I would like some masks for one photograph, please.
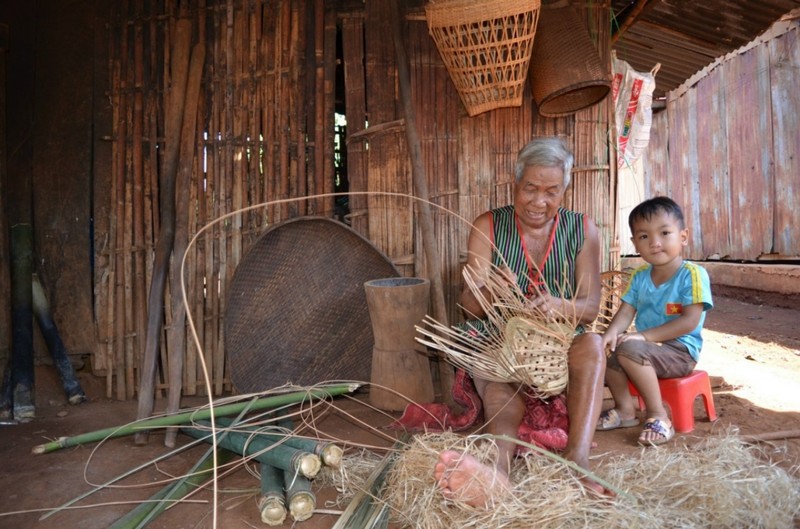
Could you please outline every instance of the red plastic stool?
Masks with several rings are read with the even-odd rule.
[[[691,432],[694,428],[694,401],[698,396],[702,396],[709,421],[713,421],[717,419],[708,373],[701,370],[696,370],[684,377],[676,378],[659,379],[659,384],[662,400],[669,405],[672,415],[672,424],[677,432]],[[629,389],[632,396],[638,398],[639,406],[641,410],[645,409],[644,401],[634,386],[629,383]]]

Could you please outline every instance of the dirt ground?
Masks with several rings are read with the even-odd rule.
[[[73,509],[62,511],[40,520],[47,512],[168,452],[163,443],[163,433],[153,432],[147,445],[137,447],[130,436],[41,455],[32,455],[31,448],[54,438],[74,435],[128,423],[135,418],[137,403],[104,399],[104,381],[82,372],[81,377],[90,402],[75,407],[66,404],[52,369],[44,367],[37,370],[37,418],[29,423],[0,427],[0,527],[104,529],[163,486],[159,482],[184,473],[198,460],[205,448],[193,448],[179,455],[167,458],[76,502]],[[699,367],[711,375],[718,421],[707,421],[701,398],[695,402],[696,425],[694,432],[676,435],[675,443],[691,444],[709,434],[735,427],[741,434],[757,434],[800,429],[800,309],[746,303],[736,298],[734,292],[726,292],[727,297],[716,296],[716,306],[708,315],[705,335],[706,343]],[[337,400],[337,407],[317,416],[316,427],[324,434],[358,445],[386,448],[393,438],[381,430],[392,418],[363,406],[364,393],[351,400]],[[260,521],[255,496],[259,481],[243,468],[219,480],[217,526],[229,529],[267,526]],[[213,528],[211,494],[203,493],[193,498],[194,502],[175,505],[148,526],[156,529]],[[596,433],[596,457],[640,452],[636,444],[638,428]],[[334,505],[335,489],[316,488],[318,513],[296,527],[317,529],[333,527],[343,507]],[[763,443],[774,462],[800,477],[800,437]],[[206,404],[204,399],[184,399],[184,408]],[[177,444],[184,445],[190,438],[180,435]],[[378,429],[363,426],[359,421]]]

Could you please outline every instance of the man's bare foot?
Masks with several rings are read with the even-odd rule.
[[[587,492],[596,496],[601,499],[608,499],[613,498],[617,495],[612,491],[607,489],[602,485],[592,480],[588,477],[580,478],[580,482]]]
[[[439,459],[434,468],[434,476],[445,498],[458,500],[474,507],[484,508],[496,497],[510,490],[510,484],[507,476],[499,470],[483,464],[471,455],[447,449],[440,454]]]

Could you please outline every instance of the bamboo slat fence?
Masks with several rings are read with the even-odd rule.
[[[335,64],[335,21],[325,9],[323,1],[230,0],[225,2],[152,3],[141,0],[130,0],[113,5],[108,28],[109,94],[113,109],[112,178],[109,195],[94,198],[112,204],[108,217],[96,221],[95,321],[102,348],[93,357],[93,369],[107,376],[107,394],[123,400],[135,396],[144,344],[147,297],[153,274],[152,259],[161,221],[159,178],[163,173],[166,111],[171,89],[170,55],[178,20],[191,20],[192,43],[206,46],[200,92],[194,116],[183,115],[184,126],[192,117],[196,125],[186,132],[195,154],[178,160],[188,179],[178,188],[180,220],[186,226],[175,246],[183,246],[206,225],[230,212],[269,201],[332,192],[333,184],[324,177],[332,172],[332,157],[324,146],[333,143],[325,112],[333,113],[333,71],[324,65]],[[295,216],[309,214],[332,216],[333,199],[321,198],[254,209],[232,216],[202,233],[186,255],[185,277],[188,302],[215,394],[231,389],[225,370],[223,324],[226,288],[243,253],[268,225]],[[168,337],[180,297],[176,274],[167,283],[157,391],[162,394],[168,385]],[[185,395],[206,393],[196,347],[182,321],[178,333],[187,336],[178,346],[185,347],[183,386]],[[180,266],[180,255],[172,255],[171,270]]]
[[[170,57],[180,20],[191,20],[191,45],[203,44],[205,58],[191,136],[193,155],[178,160],[189,181],[176,191],[189,202],[181,205],[186,229],[176,248],[225,214],[266,202],[333,192],[334,104],[343,100],[347,122],[347,174],[350,191],[413,193],[411,167],[399,100],[395,49],[392,44],[388,2],[342,3],[320,0],[195,0],[191,2],[127,0],[112,5],[108,24],[109,92],[113,115],[111,182],[94,200],[108,213],[95,219],[95,324],[102,348],[93,357],[93,369],[106,375],[108,396],[127,400],[136,394],[144,346],[147,298],[153,275],[153,255],[164,213],[159,203],[166,145],[165,123],[173,82]],[[457,304],[469,224],[481,212],[510,202],[514,160],[519,149],[535,134],[561,134],[569,137],[576,155],[576,170],[565,206],[588,213],[602,229],[604,269],[615,267],[615,173],[607,137],[612,111],[608,101],[567,118],[540,118],[527,88],[522,107],[501,109],[468,118],[420,14],[409,12],[404,23],[416,117],[431,201],[442,209],[433,208],[433,218],[450,321],[462,318]],[[225,363],[223,325],[227,289],[237,265],[250,246],[269,225],[300,215],[334,216],[333,196],[273,204],[233,215],[202,232],[186,254],[185,277],[189,314],[194,322],[215,395],[232,390]],[[350,195],[348,223],[390,257],[405,276],[422,275],[426,271],[417,210],[413,200],[376,195]],[[174,273],[168,277],[156,394],[163,397],[169,384],[170,331],[184,336],[183,347],[183,395],[206,393],[198,350],[183,321],[175,320],[178,286]],[[597,42],[608,44],[608,6],[590,2],[584,9]],[[336,93],[337,38],[340,38],[344,93]],[[172,255],[171,270],[180,265],[180,256]]]

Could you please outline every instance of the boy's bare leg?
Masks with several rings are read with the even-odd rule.
[[[618,357],[619,362],[643,399],[646,407],[648,419],[653,418],[662,420],[668,425],[672,425],[662,400],[657,376],[652,366],[640,364],[623,356]],[[645,431],[642,437],[642,441],[652,440],[656,440],[657,434],[651,431]]]
[[[636,410],[630,392],[628,384],[629,380],[624,371],[607,368],[605,374],[605,382],[609,389],[614,400],[614,410],[615,408],[621,420],[636,418]]]

